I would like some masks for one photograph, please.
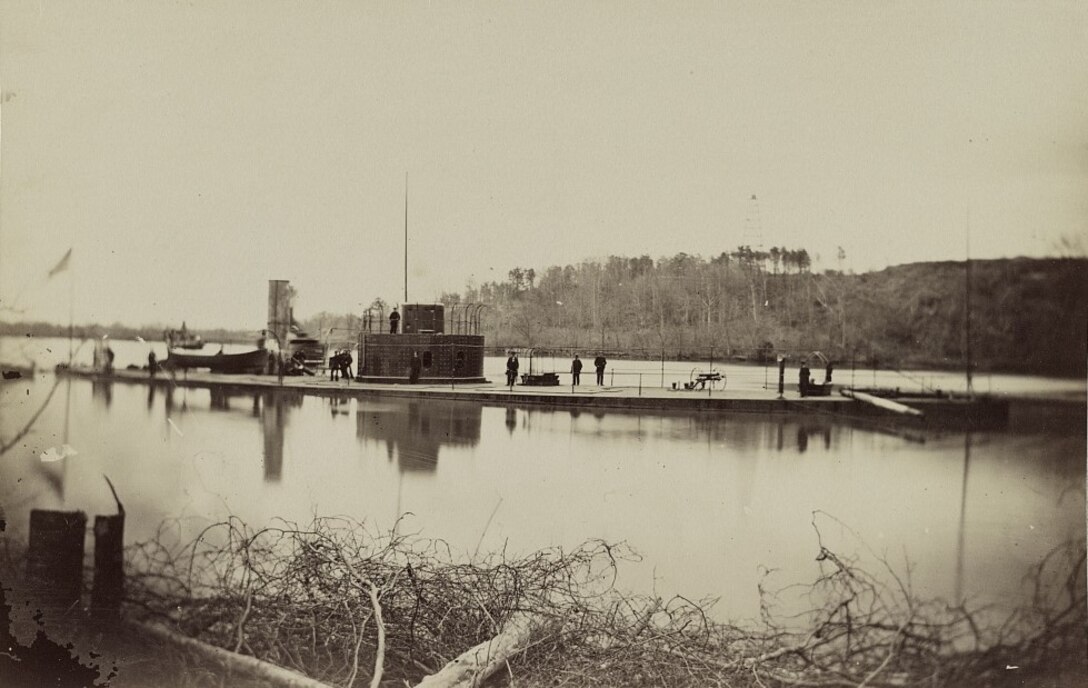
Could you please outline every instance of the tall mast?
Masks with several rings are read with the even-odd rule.
[[[68,346],[68,364],[70,370],[73,362],[73,346],[74,324],[74,272],[71,268],[68,275],[69,281],[69,297],[70,301],[69,308]]]
[[[408,174],[406,171],[405,178],[405,212],[404,241],[404,303],[408,302]]]
[[[967,494],[969,465],[971,456],[972,437],[970,432],[966,432],[964,438],[964,461],[961,485],[961,508],[958,533],[957,558],[955,576],[955,591],[953,601],[957,604],[964,604],[963,592],[965,533],[966,499]]]
[[[971,318],[972,267],[970,253],[970,210],[968,206],[967,215],[966,245],[965,286],[965,345],[966,367],[966,391],[969,396],[973,396],[973,375]]]

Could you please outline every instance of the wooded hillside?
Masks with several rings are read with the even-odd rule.
[[[618,257],[548,269],[539,274],[531,269],[513,268],[504,282],[490,282],[468,288],[464,294],[444,294],[444,303],[476,302],[488,305],[484,321],[489,345],[644,351],[649,355],[664,350],[668,356],[704,356],[711,346],[721,355],[754,359],[779,353],[819,350],[834,359],[902,366],[960,367],[966,361],[968,276],[966,262],[915,263],[859,275],[833,271],[814,273],[806,251],[774,248],[765,253],[742,247],[709,259],[682,253],[663,259]],[[970,261],[971,357],[979,370],[1003,370],[1083,376],[1088,355],[1088,259],[1017,259]]]
[[[965,365],[967,266],[964,262],[913,263],[870,273],[813,272],[807,251],[778,248],[765,252],[744,247],[709,259],[683,253],[668,258],[618,257],[536,271],[520,268],[510,270],[506,280],[471,286],[462,294],[443,294],[442,303],[484,303],[482,321],[489,348],[533,347],[586,353],[602,349],[616,356],[705,359],[709,355],[759,361],[782,353],[802,355],[817,349],[835,361],[887,367],[961,368]],[[1085,376],[1088,357],[1088,258],[1016,259],[971,261],[971,357],[979,371],[1029,372],[1068,376]],[[303,329],[332,346],[348,346],[356,341],[362,314],[300,313]],[[77,336],[160,339],[162,326],[132,328],[116,323],[110,326],[78,325]],[[42,323],[0,323],[0,334],[67,336],[67,327]],[[207,341],[252,341],[256,332],[197,329]]]

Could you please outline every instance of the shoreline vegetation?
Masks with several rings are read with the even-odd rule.
[[[626,565],[640,558],[627,544],[590,540],[572,549],[552,548],[514,556],[505,551],[454,553],[446,543],[406,532],[404,519],[386,533],[347,517],[316,517],[305,525],[278,519],[256,529],[234,516],[182,537],[181,520],[164,521],[152,538],[125,547],[126,584],[122,626],[97,626],[70,608],[58,621],[82,640],[82,659],[40,632],[32,645],[7,635],[10,652],[0,658],[0,679],[63,669],[91,685],[195,686],[195,672],[209,673],[209,662],[223,666],[234,686],[265,685],[261,677],[288,676],[327,686],[420,686],[426,688],[482,686],[733,686],[739,688],[803,686],[1078,686],[1088,680],[1088,600],[1085,587],[1086,545],[1083,537],[1054,547],[1022,578],[1020,604],[1013,612],[973,600],[926,599],[913,592],[911,562],[894,565],[832,514],[812,512],[814,578],[804,583],[781,582],[767,570],[755,591],[737,591],[759,596],[759,618],[741,621],[718,619],[714,600],[627,593],[620,582]],[[25,561],[14,541],[2,540],[0,615],[10,622],[4,593],[25,588]],[[93,682],[105,661],[125,655],[104,683]],[[142,682],[130,683],[125,675],[135,663]],[[107,657],[94,666],[80,664],[89,657]]]
[[[861,274],[830,270],[814,273],[806,251],[778,248],[760,252],[744,246],[708,259],[683,253],[669,258],[617,257],[537,271],[514,267],[505,281],[469,285],[463,293],[444,293],[438,300],[449,308],[461,302],[485,305],[482,333],[497,356],[509,348],[529,348],[561,354],[602,351],[614,359],[714,360],[763,364],[783,353],[797,359],[817,350],[840,365],[888,369],[963,370],[969,350],[975,371],[1054,375],[1068,378],[1088,373],[1088,300],[1088,258],[1024,258],[969,261],[951,262],[913,263]],[[302,329],[339,344],[351,342],[363,323],[361,315],[320,312],[300,322]],[[115,323],[111,325],[83,324],[73,328],[76,337],[161,340],[163,325],[136,327]],[[68,337],[68,326],[39,322],[0,322],[1,335]],[[199,328],[199,313],[188,318],[207,342],[252,343],[257,331]],[[967,319],[967,284],[971,284],[971,312]],[[373,304],[389,312],[389,305],[377,298]]]
[[[771,592],[767,578],[760,587],[761,618],[742,625],[715,621],[711,615],[713,601],[624,594],[616,584],[621,568],[639,556],[624,545],[591,540],[570,551],[554,548],[515,558],[502,553],[457,558],[444,543],[391,532],[374,534],[362,523],[344,518],[318,518],[306,525],[282,522],[255,531],[236,518],[208,526],[192,542],[181,542],[169,523],[153,539],[128,548],[128,611],[210,645],[260,659],[334,686],[620,685],[641,686],[1019,686],[1056,675],[1086,677],[1085,541],[1070,542],[1052,551],[1025,581],[1032,602],[1006,616],[972,604],[919,599],[911,590],[910,577],[875,555],[863,564],[825,547],[819,525],[846,528],[827,513],[813,513],[818,576],[812,583]],[[808,605],[802,613],[780,611],[780,600]]]

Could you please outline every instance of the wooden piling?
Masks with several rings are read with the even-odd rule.
[[[116,515],[103,516],[99,515],[95,517],[94,574],[91,602],[92,611],[97,616],[116,620],[119,616],[120,608],[124,593],[123,542],[125,516],[123,512]]]
[[[94,614],[102,619],[119,620],[121,603],[124,595],[124,563],[123,559],[125,510],[114,486],[108,477],[104,475],[105,480],[114,498],[118,511],[116,515],[105,516],[99,515],[95,518],[94,576],[91,606]]]
[[[30,591],[36,601],[44,607],[62,610],[78,607],[81,601],[85,530],[87,521],[86,513],[80,511],[66,512],[35,509],[31,511],[27,559],[27,578]]]

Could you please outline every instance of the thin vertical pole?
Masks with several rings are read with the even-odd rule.
[[[73,347],[74,325],[74,267],[69,270],[69,281],[70,303],[68,337],[69,341],[68,364],[70,370],[73,362]]]
[[[973,395],[972,347],[971,318],[972,265],[970,255],[970,208],[968,207],[967,215],[966,244],[965,287],[965,344],[966,366],[966,392],[969,396]]]
[[[714,352],[714,348],[710,346],[710,368],[708,373],[713,373]],[[712,395],[713,387],[712,382],[708,381],[711,384],[708,384],[708,397]]]
[[[404,303],[408,303],[408,174],[406,170],[405,179],[405,215],[404,238]]]
[[[398,466],[398,485],[396,501],[396,510],[393,529],[393,536],[396,537],[402,513],[403,479],[403,469]]]
[[[972,269],[970,257],[966,262],[966,285],[965,308],[965,332],[966,342],[965,346],[966,360],[966,391],[968,395],[973,395],[972,348],[971,319],[971,278]]]
[[[64,422],[63,440],[65,445],[69,444],[69,434],[72,382],[72,375],[65,375],[66,393],[66,398]],[[61,464],[62,478],[60,482],[60,496],[63,501],[66,481],[68,461],[64,460]]]
[[[954,603],[961,604],[963,600],[964,559],[966,502],[969,466],[971,450],[971,432],[966,432],[964,439],[964,457],[963,474],[961,482],[961,508],[959,521],[956,565]]]
[[[65,445],[69,443],[69,421],[71,401],[71,375],[66,376],[66,400],[63,437]],[[64,465],[68,465],[66,461]]]
[[[780,355],[778,359],[778,399],[784,399],[784,384],[786,360],[785,356]]]

